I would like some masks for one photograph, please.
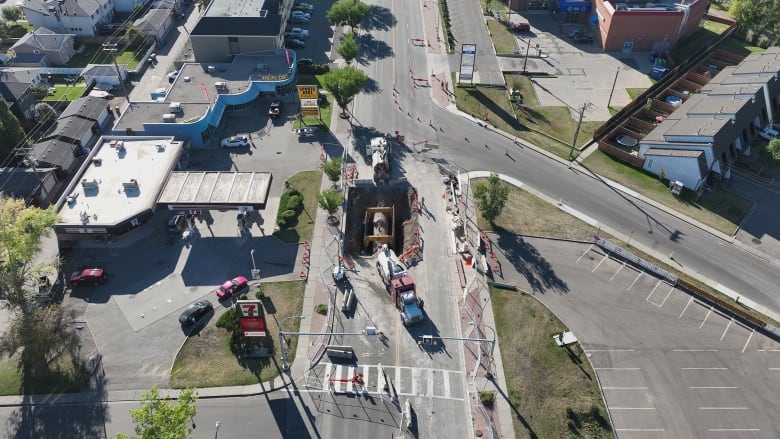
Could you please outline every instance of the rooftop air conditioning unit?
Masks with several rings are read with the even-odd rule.
[[[82,179],[81,184],[83,188],[88,189],[97,189],[98,187],[98,181],[94,179],[92,180]]]
[[[215,88],[219,90],[225,90],[227,89],[227,85],[226,82],[215,82],[214,85]]]
[[[169,106],[169,112],[172,113],[178,113],[183,111],[182,107],[180,102],[172,102]]]
[[[134,189],[138,189],[138,183],[136,179],[132,179],[130,180],[122,183],[123,188],[126,190]]]
[[[175,123],[176,121],[176,114],[169,113],[163,115],[163,121],[166,123]]]

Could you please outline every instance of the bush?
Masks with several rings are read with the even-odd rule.
[[[227,331],[232,332],[236,331],[240,329],[240,324],[238,315],[235,309],[231,308],[221,315],[216,323],[216,327],[223,329]]]
[[[315,75],[319,75],[327,73],[331,70],[328,64],[313,64],[311,65],[307,65],[299,67],[298,70],[299,74]]]
[[[325,304],[318,304],[316,307],[316,312],[317,312],[324,315],[325,314],[327,314],[328,308],[329,307]]]
[[[256,290],[255,296],[257,299],[261,299],[261,298],[265,297],[264,291],[261,289],[257,291]]]
[[[279,227],[283,228],[287,226],[289,221],[295,217],[303,208],[303,196],[300,191],[292,188],[284,192],[280,198],[279,207],[276,222]]]
[[[245,293],[244,293],[239,296],[240,301],[241,300],[246,300],[248,299],[248,295]]]
[[[479,394],[479,398],[481,403],[486,406],[491,406],[494,404],[495,400],[495,393],[491,391],[480,391]]]
[[[303,195],[293,195],[289,197],[286,207],[285,205],[286,210],[292,210],[297,214],[302,210],[303,206]]]

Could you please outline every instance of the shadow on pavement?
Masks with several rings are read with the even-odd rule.
[[[550,290],[562,293],[569,293],[569,288],[564,280],[558,277],[550,263],[540,254],[536,247],[524,240],[522,236],[512,234],[502,229],[496,229],[497,244],[503,251],[507,259],[518,273],[525,277],[533,292],[545,293]]]

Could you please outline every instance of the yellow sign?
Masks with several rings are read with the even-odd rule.
[[[319,114],[319,108],[317,107],[303,107],[301,108],[303,116],[318,116]]]
[[[311,85],[298,85],[297,87],[299,99],[318,99],[318,90],[317,86]]]

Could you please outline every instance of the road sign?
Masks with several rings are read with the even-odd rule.
[[[464,80],[473,81],[473,76],[475,69],[475,65],[477,46],[474,44],[462,44],[461,57],[461,61],[459,71],[459,80]]]

